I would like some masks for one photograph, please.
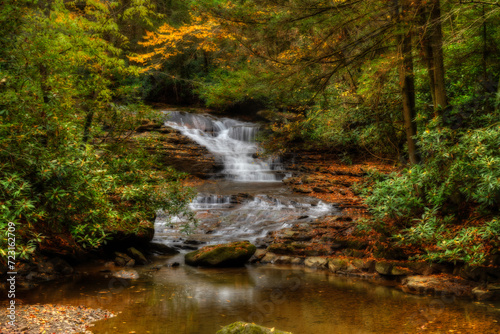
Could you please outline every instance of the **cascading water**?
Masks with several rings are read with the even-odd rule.
[[[257,159],[253,156],[259,151],[255,139],[259,130],[258,125],[227,118],[218,118],[208,115],[191,114],[177,111],[166,111],[166,125],[176,129],[202,146],[221,159],[224,165],[222,174],[225,179],[207,183],[198,188],[200,192],[190,205],[200,223],[198,227],[188,239],[180,233],[176,223],[182,223],[182,216],[170,219],[159,212],[156,224],[155,241],[182,248],[191,248],[200,243],[212,244],[237,240],[248,240],[257,244],[264,241],[269,232],[285,228],[300,223],[304,223],[333,212],[335,208],[316,199],[292,193],[281,181],[285,174],[279,159]]]
[[[190,138],[206,148],[212,153],[222,160],[224,167],[222,173],[225,178],[240,182],[274,182],[283,180],[282,165],[277,158],[258,159],[253,157],[259,151],[255,141],[259,128],[257,125],[250,123],[227,118],[216,119],[208,115],[202,115],[192,114],[175,111],[166,111],[167,119],[165,124],[180,131],[184,135]]]

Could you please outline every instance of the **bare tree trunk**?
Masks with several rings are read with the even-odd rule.
[[[431,7],[430,17],[431,21],[431,35],[430,33],[433,60],[434,88],[435,100],[434,109],[436,114],[441,115],[444,110],[448,107],[447,97],[445,83],[445,72],[443,54],[443,47],[442,49],[443,42],[441,20],[440,0],[431,0]]]
[[[422,56],[425,67],[426,65],[429,88],[431,94],[433,109],[437,105],[435,93],[434,70],[434,59],[432,47],[430,37],[429,14],[428,8],[424,5],[420,4],[419,14],[420,18],[420,45],[422,52]]]
[[[412,33],[410,29],[403,18],[403,22],[399,24],[403,27],[402,32],[397,35],[398,49],[398,53],[400,60],[399,71],[401,92],[403,101],[403,106],[404,126],[406,135],[410,164],[417,164],[419,160],[418,150],[416,144],[415,136],[417,132],[415,120],[416,113],[415,102],[415,91],[413,67],[412,44]],[[407,0],[402,0],[401,7],[401,13],[409,13],[409,6]]]

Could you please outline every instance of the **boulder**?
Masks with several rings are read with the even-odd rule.
[[[150,242],[148,246],[150,252],[162,255],[174,255],[179,253],[179,251],[172,247],[168,246],[164,244],[154,242]]]
[[[185,263],[192,266],[213,267],[232,267],[244,265],[251,257],[256,252],[256,246],[247,241],[240,241],[227,244],[222,244],[204,247],[198,250],[185,254]]]
[[[389,262],[382,261],[375,263],[375,270],[378,274],[383,275],[391,275],[393,267],[393,264]]]
[[[236,322],[222,328],[222,329],[217,332],[217,334],[271,334],[269,333],[278,334],[292,334],[291,332],[287,332],[276,330],[273,328],[268,328],[253,324],[241,322]]]
[[[328,262],[328,267],[330,271],[335,272],[339,271],[344,270],[348,267],[348,262],[346,259],[338,258],[330,258]]]
[[[116,265],[121,266],[126,266],[131,267],[135,265],[135,260],[126,254],[118,252],[114,252],[116,257],[114,261]]]
[[[259,261],[264,264],[266,263],[270,263],[272,264],[276,262],[279,257],[280,256],[274,253],[268,252],[267,252],[264,257]]]
[[[317,268],[326,268],[328,265],[328,259],[320,257],[309,257],[307,258],[306,258],[304,263],[306,267]]]
[[[486,289],[478,288],[480,287],[474,287],[476,288],[472,289],[472,294],[476,300],[482,301],[487,300],[489,300],[493,298],[495,294],[493,291],[490,291]]]
[[[128,255],[134,259],[137,264],[142,265],[146,264],[149,262],[143,254],[143,253],[139,251],[135,248],[133,247],[131,247],[127,249],[127,251]]]

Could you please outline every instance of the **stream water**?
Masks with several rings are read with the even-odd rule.
[[[340,277],[324,272],[292,267],[249,265],[243,268],[217,269],[192,268],[183,264],[183,253],[172,257],[158,256],[151,265],[129,269],[119,268],[102,263],[79,268],[81,276],[67,282],[40,286],[22,298],[28,303],[53,303],[105,308],[118,314],[113,318],[97,322],[91,330],[95,333],[164,333],[210,334],[235,321],[247,321],[299,334],[372,333],[500,333],[500,305],[467,302],[444,296],[413,296],[402,293],[392,287],[351,278]],[[338,214],[336,207],[311,198],[292,194],[280,181],[286,174],[278,159],[256,159],[257,147],[254,141],[258,130],[255,124],[228,119],[218,119],[205,115],[192,115],[169,111],[166,124],[177,129],[208,149],[225,164],[221,178],[206,183],[198,188],[199,194],[191,205],[201,224],[190,237],[180,234],[173,223],[160,214],[157,220],[155,241],[184,249],[206,244],[246,239],[258,244],[263,242],[268,232],[311,220],[327,214]],[[176,262],[182,263],[177,267],[171,265]]]

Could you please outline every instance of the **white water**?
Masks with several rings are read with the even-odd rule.
[[[224,167],[222,174],[227,179],[240,182],[272,182],[281,181],[282,177],[279,172],[284,170],[278,158],[259,159],[254,157],[258,151],[258,147],[255,141],[259,128],[254,124],[235,120],[227,118],[216,119],[208,115],[201,115],[178,112],[179,111],[166,111],[167,117],[165,124],[180,131],[184,135],[190,138],[207,149],[222,160]]]
[[[283,167],[278,159],[257,159],[253,157],[259,151],[255,139],[259,129],[257,125],[226,118],[216,118],[209,115],[190,114],[177,111],[166,111],[167,118],[166,125],[178,130],[183,134],[206,148],[223,162],[222,176],[226,179],[204,185],[190,206],[200,224],[189,237],[179,233],[179,225],[184,222],[184,217],[170,217],[159,211],[155,226],[155,241],[182,248],[184,244],[191,243],[213,244],[238,240],[248,240],[254,243],[264,239],[270,232],[293,226],[294,224],[307,223],[318,217],[337,212],[333,206],[309,197],[295,194],[280,182],[284,175]]]
[[[239,240],[248,240],[253,243],[266,236],[269,232],[283,229],[302,222],[307,222],[330,213],[335,212],[335,208],[321,201],[317,201],[309,203],[277,198],[266,195],[258,195],[253,198],[245,200],[240,203],[235,203],[234,196],[199,194],[189,206],[196,214],[196,218],[200,221],[200,225],[189,238],[200,241],[205,244],[214,244]],[[159,214],[156,224],[155,241],[160,242],[167,241],[170,246],[180,246],[185,238],[179,234],[177,226]],[[182,224],[182,219],[173,221]]]

